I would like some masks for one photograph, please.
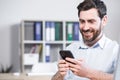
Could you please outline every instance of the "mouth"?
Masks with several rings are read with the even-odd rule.
[[[90,32],[82,32],[84,36],[87,36],[85,37],[90,36],[92,35],[92,31],[88,31]]]
[[[92,31],[87,31],[89,32],[82,32],[83,36],[85,40],[90,40],[91,39],[93,34]]]

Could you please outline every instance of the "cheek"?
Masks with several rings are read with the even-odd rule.
[[[82,26],[80,26],[79,28],[81,31],[82,27]]]
[[[101,21],[97,21],[99,22],[95,22],[97,23],[94,25],[97,30],[102,26],[102,22]]]
[[[80,24],[79,30],[80,28],[80,30],[84,28],[84,25]]]
[[[101,24],[100,24],[96,26],[95,30],[99,30],[101,28]]]
[[[95,25],[91,25],[91,29],[95,30],[95,31],[100,29],[101,25],[102,24],[93,24]]]

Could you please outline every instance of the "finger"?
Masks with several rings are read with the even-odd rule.
[[[69,68],[73,68],[72,69],[77,67],[79,65],[75,64],[69,63]]]
[[[68,62],[70,62],[74,64],[75,64],[77,63],[76,59],[68,58],[64,59]]]
[[[60,64],[59,63],[58,68],[68,68],[70,66],[67,64]]]
[[[66,60],[59,60],[58,65],[59,68],[59,65],[67,63],[64,61]]]
[[[68,65],[65,60],[60,60],[58,66],[58,68],[68,68],[69,67],[69,63]]]
[[[69,69],[74,73],[76,73],[78,70],[75,68],[70,67]]]
[[[59,68],[59,71],[61,72],[65,72],[70,69],[68,68]]]
[[[77,60],[79,61],[83,61],[85,60],[81,58],[79,59]]]
[[[58,64],[63,64],[67,62],[64,60],[59,60]]]
[[[70,68],[60,68],[59,71],[61,75],[65,75],[69,69]]]
[[[83,59],[78,59],[79,63],[85,63],[85,60]]]

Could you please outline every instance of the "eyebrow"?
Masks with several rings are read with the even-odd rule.
[[[89,19],[86,21],[97,21],[94,19]],[[84,21],[86,20],[83,19],[79,19],[80,22],[81,20]]]
[[[94,19],[86,19],[89,20],[96,20]],[[85,20],[80,18],[79,18],[79,20]]]

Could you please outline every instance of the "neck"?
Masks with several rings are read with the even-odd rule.
[[[94,45],[94,44],[100,40],[103,35],[102,32],[96,39],[91,42],[86,42],[84,43],[90,47]]]

